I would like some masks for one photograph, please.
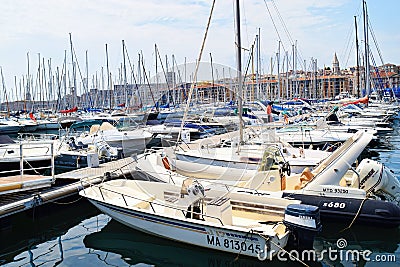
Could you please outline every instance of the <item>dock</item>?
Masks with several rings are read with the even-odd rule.
[[[77,195],[80,190],[93,184],[97,184],[105,180],[113,178],[123,178],[130,177],[135,171],[136,161],[131,157],[121,159],[101,164],[96,168],[84,168],[56,175],[53,180],[53,176],[30,175],[4,177],[0,178],[0,187],[4,189],[1,197],[0,206],[0,219],[16,213],[35,208],[35,207],[56,201],[70,196]],[[35,188],[33,186],[30,190],[21,191],[17,189],[22,188],[23,184],[36,184],[42,183],[46,185]],[[56,183],[62,181],[61,185]],[[8,187],[9,191],[6,190]]]
[[[54,180],[52,176],[34,175],[29,175],[23,174],[25,175],[17,175],[5,177],[0,177],[0,195],[37,189],[42,188],[49,187],[53,184]]]
[[[74,180],[89,179],[102,176],[107,172],[112,172],[120,176],[125,176],[130,174],[134,170],[134,166],[135,160],[131,157],[125,158],[100,164],[99,167],[93,168],[89,168],[89,167],[78,169],[71,171],[55,175],[55,179],[58,180],[62,179],[69,180]]]

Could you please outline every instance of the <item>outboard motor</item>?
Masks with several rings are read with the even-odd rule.
[[[368,159],[362,160],[357,169],[351,180],[347,180],[346,183],[350,184],[348,186],[365,190],[367,193],[372,194],[380,198],[381,200],[388,201],[400,206],[400,183],[398,179],[394,176],[391,170],[386,167],[382,164],[376,161]]]
[[[123,148],[121,147],[117,147],[117,159],[121,159],[124,158]]]
[[[317,234],[322,230],[322,226],[320,218],[320,212],[318,207],[310,205],[302,204],[291,204],[286,207],[283,222],[286,227],[290,230],[291,234],[288,244],[292,246],[297,249],[304,250],[313,248],[313,242]]]

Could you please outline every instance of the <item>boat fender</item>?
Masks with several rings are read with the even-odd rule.
[[[162,162],[165,168],[165,169],[170,170],[171,170],[171,167],[167,156],[163,156],[165,157],[162,157]]]

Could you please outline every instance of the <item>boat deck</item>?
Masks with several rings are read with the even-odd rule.
[[[46,178],[52,178],[48,176],[38,175],[29,175],[23,174],[25,175],[18,175],[5,177],[1,177],[0,180],[0,186],[11,183],[24,182],[29,181],[40,180]]]

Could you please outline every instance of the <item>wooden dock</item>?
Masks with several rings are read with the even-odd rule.
[[[49,187],[54,183],[53,177],[49,176],[37,175],[29,175],[23,174],[25,175],[19,175],[4,177],[0,177],[0,195],[30,190]]]
[[[21,176],[7,177],[0,178],[0,181],[5,180],[0,185],[4,187],[9,186],[10,190],[5,195],[6,189],[1,197],[0,210],[0,219],[22,211],[31,209],[44,204],[53,202],[66,197],[78,194],[80,190],[92,184],[96,184],[111,178],[127,177],[134,174],[136,162],[132,157],[122,159],[105,163],[96,168],[84,168],[56,175],[54,180],[52,176],[39,176],[41,175],[31,176],[25,175],[21,181]],[[22,192],[17,191],[17,188],[12,187],[21,182],[28,183],[34,183],[41,180],[52,181],[46,188],[32,188],[33,190]],[[60,180],[69,183],[66,185],[57,186],[52,184]]]

